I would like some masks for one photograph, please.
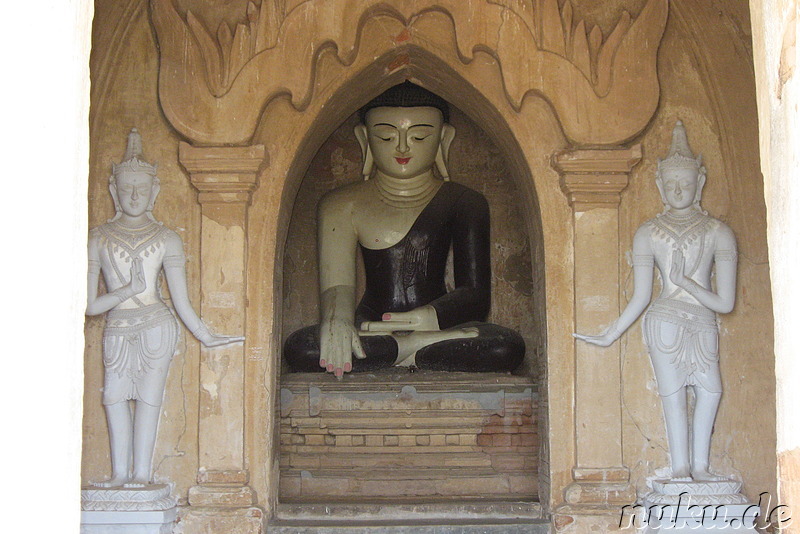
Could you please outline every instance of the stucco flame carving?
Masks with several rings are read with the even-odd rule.
[[[398,3],[379,0],[262,0],[260,6],[250,1],[241,21],[233,30],[223,22],[213,36],[192,12],[178,13],[173,0],[150,0],[161,55],[159,89],[162,108],[174,127],[193,142],[208,144],[245,144],[252,136],[266,104],[280,94],[290,94],[293,105],[302,110],[310,101],[317,58],[324,48],[334,48],[339,60],[347,66],[356,59],[362,30],[373,18],[390,16],[408,29],[409,43],[426,48],[424,35],[416,35],[420,20],[432,16],[446,19],[461,61],[467,65],[479,51],[495,56],[510,105],[519,111],[527,94],[536,94],[550,102],[568,139],[576,145],[621,143],[643,131],[656,109],[659,93],[655,59],[667,18],[668,0],[648,0],[636,18],[623,11],[614,30],[604,37],[600,29],[574,17],[572,0],[567,0],[560,9],[558,0],[489,0],[465,3],[461,0],[406,0]],[[387,35],[386,52],[401,47]]]

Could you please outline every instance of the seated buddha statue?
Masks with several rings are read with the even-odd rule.
[[[525,351],[524,339],[513,330],[486,322],[491,300],[490,220],[488,203],[482,194],[450,180],[445,161],[456,130],[448,123],[449,109],[444,99],[408,81],[391,88],[362,107],[355,133],[362,150],[364,180],[332,190],[323,197],[318,206],[318,238],[320,297],[320,324],[295,331],[285,342],[284,355],[292,372],[328,371],[338,377],[348,372],[369,371],[396,366],[433,370],[473,372],[511,372],[522,362]],[[358,246],[364,262],[366,290],[356,306],[356,266]],[[448,291],[445,282],[447,260],[452,249],[455,288]]]

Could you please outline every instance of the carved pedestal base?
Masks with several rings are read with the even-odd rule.
[[[376,500],[401,503],[429,500],[498,500],[537,501],[538,431],[534,418],[537,396],[531,379],[506,375],[453,373],[415,373],[393,370],[374,375],[351,375],[340,381],[320,374],[296,374],[283,377],[281,392],[281,464],[280,497],[283,502],[331,502]]]
[[[741,483],[734,481],[704,482],[683,482],[664,480],[654,480],[651,485],[653,490],[644,496],[643,503],[636,511],[638,524],[646,526],[644,533],[651,534],[665,532],[676,533],[689,532],[742,533],[756,533],[755,524],[759,511],[758,505],[748,503],[746,497],[740,493]]]
[[[176,502],[170,495],[170,486],[166,484],[148,486],[144,488],[116,488],[112,489],[90,488],[82,490],[81,534],[168,534],[172,532],[177,513]]]

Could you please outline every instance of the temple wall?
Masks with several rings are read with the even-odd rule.
[[[744,478],[746,495],[755,500],[762,491],[775,492],[776,451],[772,310],[762,181],[759,172],[758,127],[747,2],[673,0],[657,61],[661,93],[656,114],[643,133],[630,141],[642,144],[643,161],[634,168],[619,208],[621,304],[626,303],[632,292],[631,269],[627,254],[636,227],[662,210],[653,180],[657,158],[665,154],[673,124],[678,117],[686,123],[692,148],[703,155],[708,174],[703,208],[732,227],[739,242],[739,277],[736,309],[721,320],[721,366],[725,391],[712,440],[712,468]],[[380,39],[399,34],[402,27],[394,18],[364,25],[360,54],[345,66],[330,52],[322,52],[317,63],[313,97],[300,112],[284,97],[268,103],[269,123],[260,124],[251,142],[265,145],[269,161],[260,174],[247,219],[247,311],[244,380],[244,459],[259,506],[273,511],[277,485],[275,405],[281,341],[298,318],[287,319],[282,309],[285,283],[281,260],[287,253],[288,227],[294,202],[315,153],[362,103],[380,91],[357,91],[356,73],[369,73],[373,60],[385,52]],[[575,387],[573,256],[572,215],[550,156],[570,146],[549,103],[531,93],[518,113],[507,101],[496,58],[480,52],[467,64],[453,51],[447,17],[434,15],[420,22],[421,41],[469,85],[436,87],[436,73],[427,82],[464,111],[467,120],[482,126],[505,156],[521,201],[527,236],[541,236],[542,243],[531,243],[531,264],[541,261],[545,268],[531,280],[544,297],[538,305],[546,308],[547,434],[550,491],[539,495],[551,509],[561,504],[575,464],[577,438],[591,445],[592,435],[576,435],[575,403],[585,392]],[[89,199],[89,227],[98,226],[114,213],[107,187],[111,163],[122,157],[127,130],[135,126],[143,135],[146,158],[159,164],[161,190],[155,215],[184,239],[192,303],[200,306],[200,210],[196,192],[178,161],[178,143],[183,139],[166,120],[158,101],[158,51],[146,0],[97,0],[93,30]],[[197,342],[184,330],[170,371],[154,460],[155,478],[173,480],[183,504],[201,466],[198,424],[214,407],[202,399],[211,385],[201,381],[201,355]],[[633,485],[643,489],[645,477],[668,464],[663,419],[638,321],[621,340],[621,429],[622,463],[631,469]],[[103,478],[110,471],[106,429],[100,398],[102,383],[101,342],[103,318],[87,318],[82,482]],[[610,30],[624,7],[636,15],[645,1],[587,1],[575,2],[575,14]],[[238,21],[246,5],[244,1],[221,5],[185,0],[178,7],[189,8],[212,29],[222,20]],[[494,212],[517,209],[500,198]],[[350,153],[345,162],[350,172],[355,159]],[[465,145],[458,150],[468,157],[471,153]],[[486,100],[495,110],[485,114]]]

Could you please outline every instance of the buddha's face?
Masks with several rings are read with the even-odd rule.
[[[699,174],[696,169],[688,168],[666,168],[661,171],[660,182],[660,188],[664,199],[673,209],[680,210],[686,209],[694,204],[698,192],[699,182]]]
[[[366,116],[366,122],[368,141],[375,163],[379,171],[393,178],[413,178],[431,170],[434,165],[441,140],[443,121],[441,112],[435,107],[378,107],[370,110]]]
[[[129,217],[138,217],[145,214],[150,204],[153,193],[154,177],[145,172],[124,171],[117,175],[115,181],[116,197],[122,212]]]

